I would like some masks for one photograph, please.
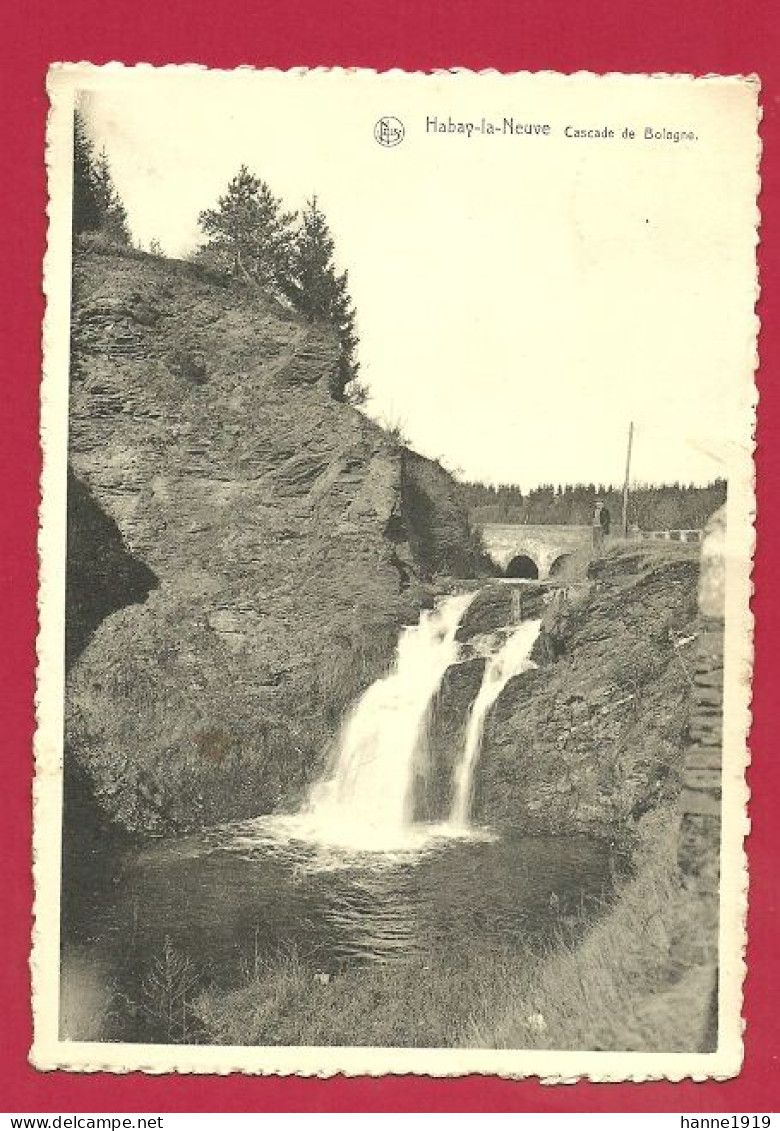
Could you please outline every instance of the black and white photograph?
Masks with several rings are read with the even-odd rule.
[[[50,190],[42,424],[44,454],[35,805],[34,1065],[75,1070],[539,1076],[548,1080],[729,1077],[740,1070],[746,872],[743,853],[752,643],[750,615],[757,296],[758,82],[750,77],[209,70],[62,64],[51,69],[47,164]]]

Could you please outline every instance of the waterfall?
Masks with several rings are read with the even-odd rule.
[[[485,722],[488,712],[505,686],[512,677],[536,666],[529,657],[541,627],[541,620],[527,620],[514,629],[497,652],[488,659],[481,686],[470,712],[462,756],[455,769],[453,803],[450,816],[450,824],[455,830],[468,828],[474,772],[480,754]]]
[[[425,732],[429,708],[448,667],[457,659],[458,646],[455,637],[461,619],[475,594],[465,593],[444,598],[435,609],[423,613],[417,626],[405,628],[400,636],[394,667],[390,674],[371,685],[352,709],[343,726],[325,779],[315,786],[300,820],[308,835],[319,842],[359,849],[381,850],[402,847],[414,841],[412,783],[419,760],[426,755]]]

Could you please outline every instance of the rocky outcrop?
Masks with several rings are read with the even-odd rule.
[[[486,658],[474,654],[448,668],[433,704],[428,740],[430,745],[429,757],[426,761],[426,777],[414,783],[415,819],[434,822],[445,820],[450,816],[454,794],[455,769],[463,749],[471,707],[479,691],[486,665]]]
[[[77,659],[94,631],[107,616],[129,604],[142,603],[159,582],[152,571],[128,552],[116,523],[100,508],[85,485],[68,470],[67,519],[68,562],[66,599],[68,611],[65,647],[67,671]]]
[[[476,572],[485,577],[498,572],[465,514],[460,490],[456,483],[438,462],[427,459],[408,449],[402,449],[402,469],[401,488],[407,540],[413,559],[428,577],[440,572],[461,579],[472,577]]]
[[[583,833],[618,839],[643,813],[679,793],[689,714],[692,650],[698,629],[696,597],[698,562],[694,553],[682,556],[633,549],[616,551],[591,566],[589,587],[575,586],[570,598],[548,603],[536,658],[539,667],[509,682],[489,716],[475,784],[475,817],[487,824],[520,826],[530,833]]]
[[[478,636],[494,632],[522,621],[541,617],[545,606],[545,595],[552,589],[548,583],[525,583],[521,584],[493,583],[482,586],[465,613],[456,638],[464,643]]]
[[[303,322],[270,297],[219,283],[193,267],[148,257],[77,253],[74,268],[73,341],[69,453],[75,476],[71,505],[82,512],[89,499],[91,542],[72,530],[69,554],[69,635],[83,651],[71,671],[67,697],[67,755],[86,771],[103,810],[125,828],[159,832],[262,811],[298,797],[320,764],[344,708],[390,662],[400,625],[415,619],[431,595],[425,580],[439,569],[473,572],[480,567],[455,485],[441,468],[406,451],[358,412],[331,399],[327,384],[338,359],[338,345],[324,328]]]

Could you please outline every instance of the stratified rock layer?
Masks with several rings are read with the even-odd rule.
[[[100,807],[125,828],[149,832],[196,826],[226,817],[258,813],[297,798],[319,768],[346,705],[390,663],[401,624],[416,620],[421,605],[431,600],[424,579],[439,569],[468,576],[478,565],[455,484],[437,465],[407,452],[357,411],[330,398],[327,382],[338,360],[338,345],[326,329],[306,323],[268,296],[221,284],[184,263],[90,252],[77,255],[74,267],[73,342],[69,454],[77,485],[71,493],[69,591],[80,599],[68,607],[72,665],[67,698],[67,754],[88,772]],[[99,608],[89,608],[88,591],[99,595]]]
[[[619,839],[643,813],[678,796],[689,721],[692,664],[698,625],[696,598],[698,567],[696,555],[665,554],[657,550],[625,549],[590,565],[590,587],[577,586],[548,603],[538,650],[533,654],[541,666],[509,682],[487,720],[482,755],[476,772],[475,819],[488,823],[512,825],[533,833],[585,833]]]

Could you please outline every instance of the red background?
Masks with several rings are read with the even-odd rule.
[[[780,602],[774,599],[772,577],[779,560],[780,393],[774,380],[780,355],[780,323],[776,318],[779,277],[780,17],[771,0],[738,3],[731,0],[450,0],[446,2],[346,0],[204,4],[203,0],[61,0],[58,5],[7,0],[0,37],[5,168],[0,182],[0,216],[5,216],[1,280],[4,371],[0,383],[0,490],[5,541],[0,562],[4,635],[0,669],[3,726],[1,864],[7,892],[0,940],[1,1109],[10,1112],[194,1111],[669,1111],[700,1112],[777,1111],[779,993],[774,969],[780,822],[775,814],[780,776],[771,738],[780,718],[772,676],[773,653],[780,636]],[[522,70],[759,73],[763,83],[763,124],[760,337],[758,464],[759,541],[755,572],[756,645],[750,855],[751,864],[745,1067],[735,1081],[542,1087],[537,1081],[513,1082],[479,1078],[450,1081],[410,1078],[309,1080],[86,1075],[34,1072],[25,1061],[31,1038],[27,958],[31,923],[30,796],[36,616],[36,512],[40,463],[37,428],[45,193],[43,162],[47,64],[57,60],[112,61],[160,63],[194,61],[214,66],[342,65],[423,70],[451,66]]]

